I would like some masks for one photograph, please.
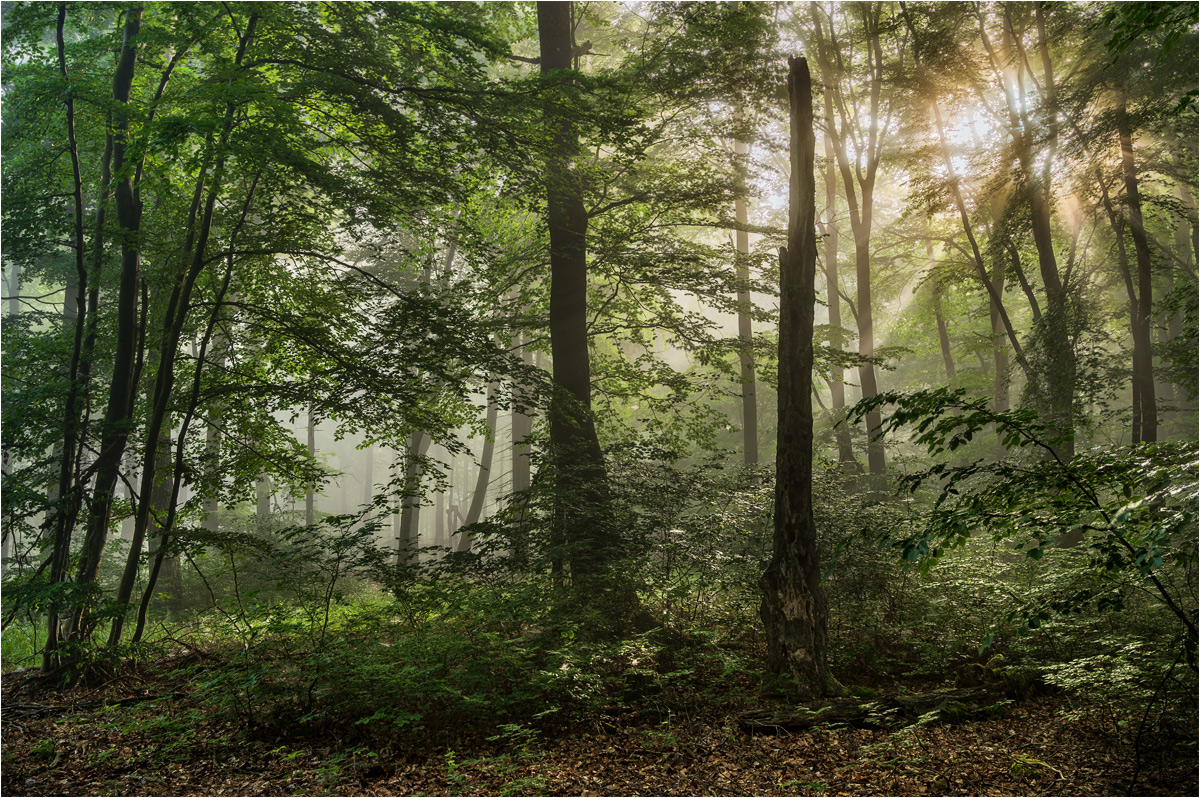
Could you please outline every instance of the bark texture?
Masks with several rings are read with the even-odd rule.
[[[811,80],[806,59],[791,59],[789,77],[791,105],[791,167],[788,246],[781,250],[778,416],[779,422],[776,468],[774,549],[772,558],[760,582],[764,595],[760,611],[768,642],[768,667],[775,673],[791,673],[801,694],[813,697],[841,692],[827,665],[827,606],[821,585],[812,502],[812,382],[816,257],[814,147]]]

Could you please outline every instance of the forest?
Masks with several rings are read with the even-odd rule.
[[[2,789],[8,795],[405,795],[1197,795],[1198,700],[1198,115],[1200,6],[1193,2],[3,2],[2,11]]]

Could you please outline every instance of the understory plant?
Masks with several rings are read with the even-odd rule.
[[[1092,447],[1066,462],[1058,453],[1063,434],[1041,423],[1030,409],[994,412],[985,400],[968,400],[963,393],[940,389],[906,394],[887,392],[859,403],[850,416],[859,421],[871,410],[890,407],[879,434],[892,434],[911,426],[911,442],[923,447],[931,458],[949,457],[976,436],[995,435],[1009,454],[998,460],[957,461],[943,458],[899,478],[900,491],[915,495],[931,491],[936,498],[918,517],[885,530],[875,538],[924,572],[975,538],[987,538],[1007,550],[1011,560],[1045,564],[1038,579],[1046,588],[1020,591],[1007,619],[1034,630],[1052,619],[1086,612],[1119,612],[1149,600],[1162,610],[1160,637],[1177,641],[1187,664],[1196,671],[1197,521],[1197,441]]]

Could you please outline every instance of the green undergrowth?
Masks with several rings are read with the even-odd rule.
[[[588,639],[575,626],[530,616],[528,597],[519,584],[506,589],[448,591],[444,587],[400,600],[380,597],[338,605],[318,616],[292,608],[263,608],[255,618],[205,620],[177,630],[170,645],[163,643],[155,659],[162,678],[185,687],[209,716],[232,719],[247,729],[291,735],[318,734],[335,727],[343,734],[403,746],[464,729],[494,735],[522,724],[546,728],[608,713],[670,714],[701,704],[739,706],[754,695],[760,680],[758,652],[709,634],[669,635],[657,629],[618,639]]]

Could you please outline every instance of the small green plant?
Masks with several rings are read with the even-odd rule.
[[[529,758],[534,756],[539,743],[540,731],[521,723],[507,723],[499,725],[500,733],[487,738],[491,742],[503,742],[510,750],[514,750],[520,758]]]
[[[34,757],[44,760],[50,760],[57,757],[57,752],[53,741],[49,739],[43,739],[33,748],[32,753]]]
[[[345,781],[348,775],[356,773],[364,761],[369,762],[378,757],[376,753],[360,747],[331,753],[315,770],[320,779],[322,785],[327,788],[335,787]]]
[[[461,772],[457,757],[453,749],[447,749],[444,755],[444,760],[445,780],[447,784],[451,789],[451,794],[457,795],[462,786],[466,780],[466,776]]]
[[[814,781],[804,782],[797,780],[780,781],[777,785],[778,790],[785,793],[796,791],[801,791],[809,793],[823,794],[831,789],[827,783],[819,779]]]
[[[1015,778],[1048,778],[1053,773],[1062,778],[1062,774],[1060,770],[1039,759],[1024,755],[1017,755],[1009,769],[1010,775]]]
[[[648,741],[643,743],[643,747],[648,747],[659,745],[674,747],[679,745],[679,738],[674,734],[669,721],[661,721],[659,729],[646,729],[644,733],[649,738]]]
[[[531,775],[509,781],[500,788],[499,794],[503,796],[524,795],[539,795],[546,794],[548,790],[548,782],[544,777],[537,775]]]

